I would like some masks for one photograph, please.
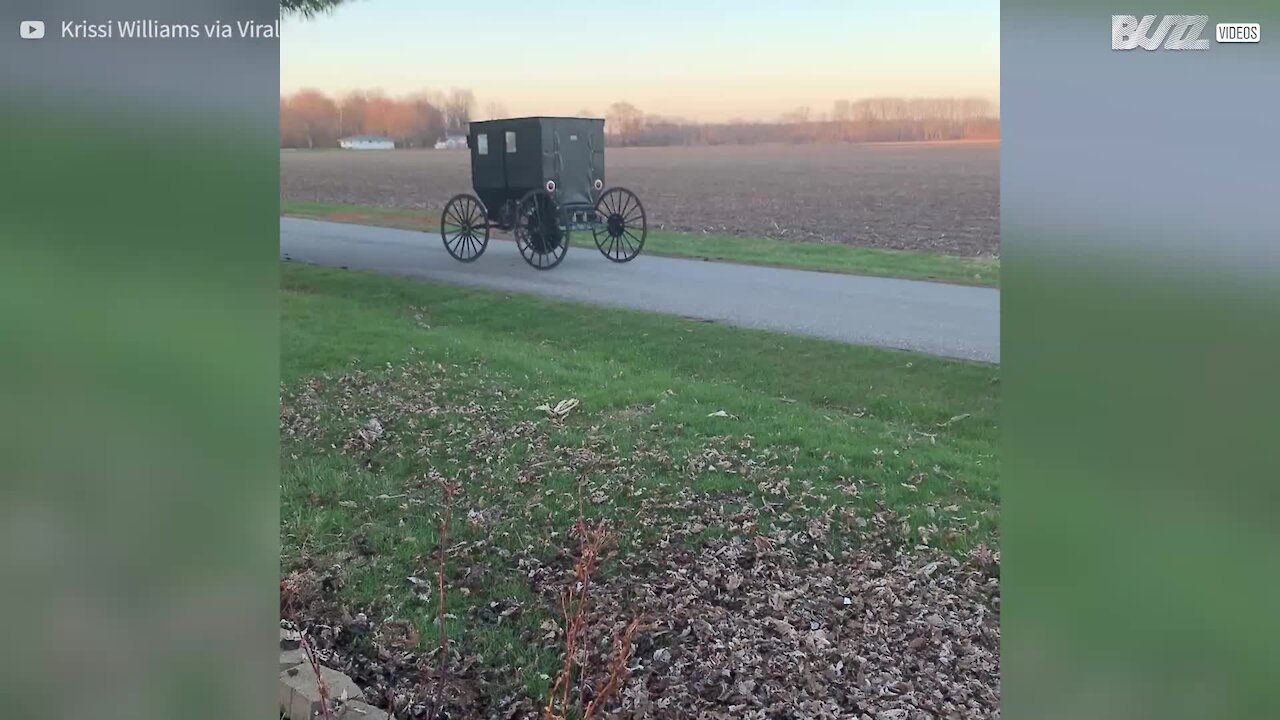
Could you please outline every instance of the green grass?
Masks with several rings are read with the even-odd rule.
[[[733,328],[708,323],[293,264],[282,264],[281,372],[283,404],[317,420],[314,428],[282,437],[282,562],[305,554],[345,564],[350,574],[343,601],[416,622],[424,638],[433,638],[434,607],[411,592],[405,577],[435,578],[430,557],[437,538],[440,479],[462,482],[450,540],[468,544],[450,557],[452,636],[461,646],[510,671],[511,687],[540,697],[558,665],[558,650],[537,641],[539,623],[556,614],[550,602],[533,594],[513,558],[549,558],[566,546],[581,489],[588,517],[611,522],[622,553],[649,548],[689,511],[663,509],[671,501],[765,507],[760,532],[801,527],[814,516],[837,508],[850,523],[887,508],[907,519],[906,544],[923,540],[958,554],[979,542],[997,542],[997,367]],[[519,602],[525,609],[507,625],[481,621],[475,611],[495,599]],[[372,417],[378,418],[387,433],[371,451],[344,450],[344,444]],[[574,397],[582,404],[561,422],[553,422],[536,406]],[[854,532],[832,532],[832,552],[858,542]],[[698,541],[709,541],[731,531],[709,526]],[[349,562],[354,547],[370,557],[366,565]]]
[[[648,235],[644,252],[652,254],[854,274],[893,277],[985,286],[999,286],[999,259],[990,257],[960,257],[936,253],[868,248],[844,245],[721,235],[651,231]],[[406,229],[438,231],[439,212],[300,201],[282,201],[282,215],[394,227]],[[579,242],[591,242],[588,234],[578,233]]]

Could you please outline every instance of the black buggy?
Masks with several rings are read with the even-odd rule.
[[[636,194],[622,187],[605,188],[603,119],[568,117],[529,117],[471,122],[468,139],[474,194],[458,194],[447,203],[441,221],[441,234],[446,249],[458,261],[471,262],[479,258],[487,247],[491,230],[513,231],[521,254],[527,263],[538,269],[552,269],[564,259],[572,230],[590,230],[601,253],[614,262],[627,262],[638,256],[648,232],[644,210]]]

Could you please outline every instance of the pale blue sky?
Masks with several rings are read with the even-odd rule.
[[[336,95],[354,89],[379,89],[394,95],[428,89],[471,88],[481,106],[500,101],[510,114],[563,114],[588,109],[601,114],[610,103],[623,99],[649,112],[716,122],[733,117],[769,119],[803,104],[817,113],[829,111],[834,99],[876,96],[980,96],[999,103],[999,3],[995,0],[972,2],[921,1],[900,3],[856,1],[745,2],[741,0],[654,0],[623,2],[608,0],[489,0],[476,3],[417,0],[354,0],[334,13],[309,20],[287,19],[281,29],[281,92],[312,86]]]

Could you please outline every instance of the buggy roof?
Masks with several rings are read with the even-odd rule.
[[[575,116],[521,116],[523,117],[499,118],[477,121],[469,121],[471,126],[492,123],[500,123],[517,121],[538,120],[596,120],[603,121],[605,118]]]

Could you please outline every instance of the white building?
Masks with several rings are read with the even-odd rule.
[[[448,134],[446,138],[435,143],[434,149],[463,149],[467,147],[467,136],[458,134]]]
[[[344,149],[361,150],[390,150],[395,148],[395,140],[384,136],[370,135],[357,135],[339,139],[339,146]]]

